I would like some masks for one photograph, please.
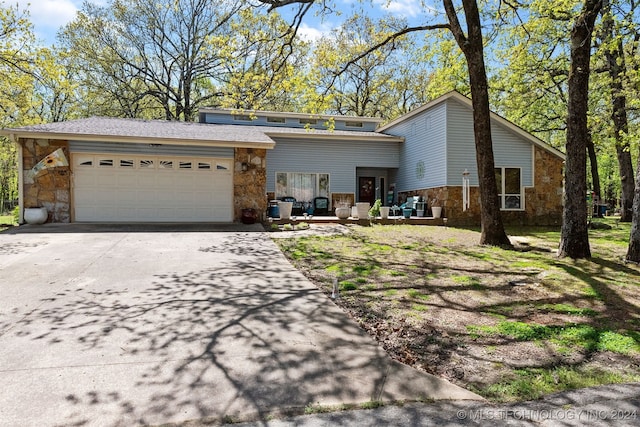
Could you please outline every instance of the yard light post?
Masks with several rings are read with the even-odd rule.
[[[462,174],[463,177],[462,182],[462,191],[463,207],[463,211],[465,211],[469,208],[470,196],[470,190],[469,177],[470,173],[466,168]]]

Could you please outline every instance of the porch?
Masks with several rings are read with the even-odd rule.
[[[290,224],[294,225],[304,222],[310,224],[315,224],[319,225],[326,224],[357,224],[367,226],[371,224],[387,225],[402,224],[419,225],[442,226],[446,226],[447,218],[424,217],[412,216],[408,219],[401,216],[390,216],[386,220],[379,217],[372,219],[361,219],[350,217],[346,219],[341,219],[335,216],[308,216],[306,218],[303,216],[293,216],[289,219],[269,218],[265,221],[265,225],[275,224],[279,225]]]

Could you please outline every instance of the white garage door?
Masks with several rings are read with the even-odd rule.
[[[233,218],[232,200],[233,192],[232,159],[198,158],[170,156],[78,154],[72,155],[73,169],[73,204],[75,208],[75,221],[122,222],[231,222]]]

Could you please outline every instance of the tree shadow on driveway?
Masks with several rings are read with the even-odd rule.
[[[392,361],[360,328],[288,263],[269,239],[260,234],[242,234],[219,238],[210,246],[195,248],[183,257],[194,257],[185,266],[201,265],[200,269],[176,269],[151,276],[134,277],[132,282],[77,290],[69,288],[45,301],[13,329],[14,342],[12,356],[0,351],[0,356],[25,371],[38,371],[48,394],[47,403],[55,408],[44,412],[50,418],[45,424],[74,425],[111,425],[156,424],[206,418],[217,420],[248,416],[263,419],[275,411],[286,411],[311,405],[328,405],[384,400],[434,398],[474,398],[471,393]]]

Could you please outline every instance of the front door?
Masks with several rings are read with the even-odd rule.
[[[359,183],[358,202],[368,202],[369,204],[373,204],[375,200],[375,177],[359,177]]]

